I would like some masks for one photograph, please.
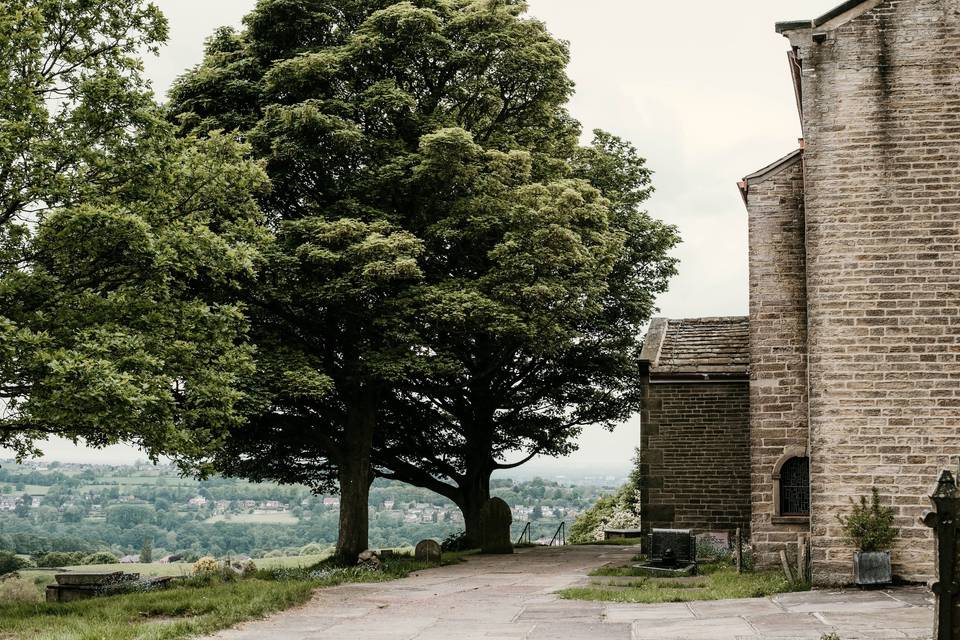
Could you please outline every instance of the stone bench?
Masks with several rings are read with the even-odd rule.
[[[165,587],[174,579],[170,576],[152,577],[141,580],[139,573],[125,573],[121,571],[114,572],[72,572],[55,574],[56,584],[48,585],[46,591],[46,602],[68,602],[106,595],[122,591],[124,586],[133,586],[128,583],[142,583],[143,589],[152,589]]]

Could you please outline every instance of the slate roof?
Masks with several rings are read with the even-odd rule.
[[[817,28],[836,18],[837,18],[848,12],[853,11],[867,4],[872,0],[848,0],[817,18],[810,20],[803,20],[785,21],[776,23],[776,32],[781,33],[792,30]]]
[[[648,364],[651,378],[719,379],[746,378],[749,373],[749,318],[739,317],[721,317],[678,319],[656,318],[651,322],[640,360]]]

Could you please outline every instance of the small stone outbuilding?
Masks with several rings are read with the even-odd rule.
[[[749,527],[750,515],[749,352],[749,323],[747,317],[684,319],[653,319],[640,358],[645,370],[641,416],[640,459],[640,502],[642,528],[692,528],[697,532],[730,530]]]

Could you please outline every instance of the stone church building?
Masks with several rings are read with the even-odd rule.
[[[780,549],[794,555],[798,533],[809,534],[814,580],[819,584],[851,582],[853,550],[844,543],[836,516],[849,510],[849,499],[879,489],[883,502],[894,508],[899,537],[893,552],[894,574],[906,580],[926,580],[934,574],[931,532],[918,522],[941,467],[956,467],[960,449],[960,0],[852,0],[819,18],[776,25],[791,45],[788,55],[804,135],[797,150],[745,178],[740,184],[749,219],[750,310],[746,360],[731,357],[720,380],[711,356],[724,347],[714,338],[682,367],[686,386],[663,378],[675,365],[669,354],[689,352],[698,332],[682,329],[700,324],[741,328],[743,319],[658,320],[651,326],[649,347],[643,356],[649,372],[641,440],[641,508],[645,523],[710,528],[749,527],[757,562],[768,566],[777,563]],[[705,478],[712,487],[701,505],[683,482],[691,464],[701,468],[710,446],[728,481]],[[749,401],[733,406],[749,387]],[[705,425],[703,432],[688,432],[693,423]]]

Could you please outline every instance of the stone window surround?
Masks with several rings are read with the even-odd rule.
[[[792,458],[801,457],[809,457],[809,453],[805,446],[793,445],[784,448],[784,452],[775,464],[771,476],[773,488],[774,512],[772,519],[772,524],[785,524],[808,525],[810,520],[809,515],[803,516],[792,515],[788,516],[781,515],[780,492],[780,472],[785,463]]]

